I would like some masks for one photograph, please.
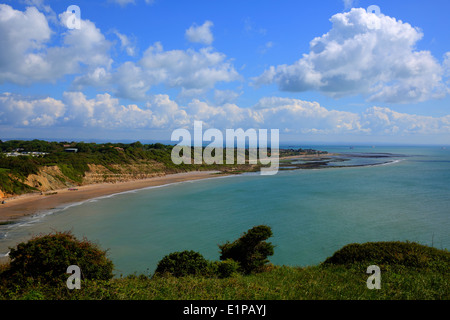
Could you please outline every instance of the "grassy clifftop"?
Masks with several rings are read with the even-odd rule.
[[[69,291],[64,285],[53,287],[30,282],[28,286],[19,288],[8,288],[4,286],[0,291],[0,299],[74,299],[99,300],[103,299],[126,300],[134,299],[143,300],[318,300],[334,300],[339,299],[362,300],[446,300],[450,298],[450,253],[446,250],[442,250],[413,243],[401,242],[376,242],[363,244],[353,244],[346,246],[319,265],[306,267],[294,267],[267,265],[263,272],[248,275],[238,274],[225,278],[198,276],[188,276],[184,277],[135,275],[103,281],[83,281],[80,290]],[[381,270],[381,289],[368,289],[367,282],[369,276],[366,272],[368,265],[377,264]]]

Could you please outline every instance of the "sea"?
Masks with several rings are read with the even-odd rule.
[[[430,146],[308,146],[312,148],[335,154],[328,163],[314,169],[291,169],[296,160],[280,163],[280,171],[274,175],[251,173],[183,182],[131,191],[69,204],[27,217],[14,224],[0,226],[0,255],[7,255],[10,248],[36,235],[60,231],[70,231],[80,239],[85,238],[99,245],[114,263],[116,277],[134,274],[152,275],[158,263],[164,256],[174,252],[192,250],[200,253],[208,260],[220,260],[219,244],[234,241],[255,225],[269,225],[274,235],[267,240],[275,245],[274,254],[269,260],[272,264],[303,267],[318,264],[347,244],[380,241],[408,241],[448,250],[450,246],[450,147]]]

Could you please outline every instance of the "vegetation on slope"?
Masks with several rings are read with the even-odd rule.
[[[159,143],[149,144],[143,144],[139,141],[127,144],[123,143],[104,143],[100,144],[80,142],[51,142],[39,140],[26,141],[18,140],[13,140],[2,142],[0,139],[0,189],[4,194],[14,195],[37,191],[44,191],[38,181],[32,184],[27,180],[30,175],[39,175],[43,169],[56,166],[59,173],[52,178],[67,186],[81,185],[85,183],[86,174],[91,170],[92,165],[102,166],[104,179],[111,177],[118,177],[139,171],[142,176],[148,176],[154,174],[165,174],[201,170],[215,170],[228,173],[239,173],[259,170],[262,165],[238,164],[236,151],[234,164],[227,164],[225,151],[223,155],[224,159],[223,164],[174,164],[171,157],[173,146]],[[280,151],[280,156],[310,154],[319,152],[311,149],[284,149]],[[191,147],[191,159],[194,159],[194,149]],[[77,149],[77,152],[67,152],[68,149]],[[246,159],[248,160],[248,150],[246,150]],[[15,156],[8,156],[11,152]]]
[[[56,177],[58,180],[76,185],[82,185],[86,174],[90,169],[90,165],[101,165],[112,175],[125,172],[134,166],[138,166],[142,174],[160,173],[165,174],[198,170],[243,171],[255,170],[255,166],[245,165],[225,165],[215,164],[211,165],[201,164],[174,164],[171,159],[172,145],[166,145],[159,143],[145,145],[139,142],[127,144],[119,143],[106,143],[102,144],[78,142],[50,142],[39,140],[27,141],[13,140],[5,142],[0,141],[0,190],[4,193],[12,195],[20,194],[37,190],[37,186],[30,186],[26,180],[32,174],[38,175],[43,167],[57,166],[62,174]],[[30,152],[41,152],[46,154],[32,155]],[[71,148],[76,148],[77,152],[66,152]],[[15,153],[15,156],[7,156],[8,153]],[[117,170],[118,166],[124,170]]]

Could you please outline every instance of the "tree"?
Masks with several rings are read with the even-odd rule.
[[[270,227],[264,225],[256,226],[246,232],[238,239],[231,243],[229,242],[219,245],[219,248],[221,252],[220,260],[231,259],[239,263],[243,272],[248,274],[252,272],[259,272],[265,264],[270,261],[266,258],[274,254],[274,247],[271,243],[264,241],[273,235]]]

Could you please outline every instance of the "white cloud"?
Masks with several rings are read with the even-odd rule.
[[[232,90],[215,90],[214,93],[214,99],[217,105],[222,105],[226,103],[231,103],[233,102],[242,94]]]
[[[424,116],[397,112],[391,109],[375,106],[367,109],[361,113],[357,113],[333,110],[327,109],[315,102],[310,102],[287,98],[270,97],[261,99],[253,108],[261,111],[261,115],[264,120],[264,125],[272,124],[276,124],[280,130],[296,133],[306,134],[310,133],[317,134],[342,134],[365,135],[386,135],[388,136],[450,134],[450,115],[439,117]]]
[[[240,80],[240,76],[231,63],[224,54],[214,51],[210,48],[202,48],[198,51],[193,49],[165,51],[159,41],[146,50],[141,58],[137,63],[131,62],[125,62],[112,72],[104,69],[78,77],[74,82],[75,87],[79,89],[86,85],[93,85],[102,88],[109,87],[117,96],[137,100],[145,100],[148,90],[155,85],[162,84],[168,87],[181,89],[182,95],[189,96],[191,92],[199,94],[213,88],[219,82],[230,82]]]
[[[109,128],[115,128],[119,127],[128,128],[139,128],[148,125],[149,118],[151,118],[151,110],[141,109],[135,105],[130,105],[126,106],[120,105],[119,101],[108,94],[98,94],[94,99],[87,99],[83,93],[79,92],[64,92],[64,100],[68,107],[68,112],[65,118],[66,123],[70,125],[75,125],[88,127]]]
[[[81,90],[87,86],[91,86],[112,92],[119,97],[137,100],[143,100],[147,98],[148,91],[152,86],[160,84],[181,90],[182,94],[187,95],[196,92],[203,93],[213,88],[219,82],[230,82],[242,79],[226,55],[209,48],[165,51],[159,42],[148,48],[137,62],[124,62],[112,70],[113,61],[110,55],[111,44],[94,23],[88,20],[81,20],[81,29],[66,29],[66,21],[70,16],[66,11],[60,14],[59,19],[63,32],[61,36],[62,45],[51,45],[52,31],[45,16],[32,6],[23,12],[6,5],[0,5],[0,39],[2,46],[0,53],[0,83],[9,82],[22,85],[26,85],[38,82],[54,82],[66,75],[75,75],[71,90]],[[120,41],[120,47],[130,55],[136,55],[135,47],[130,38],[118,31],[113,31]],[[191,36],[202,41],[211,40],[208,34],[212,24],[208,21],[201,26],[193,29]]]
[[[104,94],[98,94],[95,98],[89,99],[81,92],[64,92],[64,101],[67,106],[68,111],[65,118],[66,125],[77,126],[116,129],[138,129],[142,128],[151,129],[165,128],[166,129],[175,128],[186,124],[186,113],[176,103],[172,101],[165,95],[155,95],[148,100],[144,107],[140,107],[135,104],[124,105],[120,104],[119,100],[106,93]]]
[[[114,31],[114,32],[119,39],[121,43],[121,48],[126,51],[126,53],[130,56],[135,56],[136,52],[136,50],[135,46],[130,39],[126,35],[122,34],[117,31]]]
[[[0,4],[0,40],[2,44],[2,50],[0,50],[0,83],[9,82],[20,84],[29,84],[35,82],[52,82],[65,75],[83,71],[84,66],[91,70],[100,66],[109,67],[112,62],[108,52],[111,44],[105,38],[95,24],[87,20],[82,20],[80,29],[67,30],[63,36],[63,46],[48,46],[52,33],[45,16],[34,7],[28,7],[24,12],[14,9],[7,5]],[[63,25],[68,16],[66,12],[59,16]]]
[[[145,71],[149,75],[157,79],[164,79],[163,82],[171,87],[183,87],[187,89],[213,88],[216,83],[221,81],[228,82],[240,79],[238,74],[230,62],[226,60],[226,56],[221,53],[213,51],[212,48],[202,48],[198,51],[190,49],[186,50],[178,50],[164,51],[160,42],[148,48],[145,52],[139,64]]]
[[[435,134],[450,133],[450,115],[437,118],[436,117],[415,115],[396,112],[388,108],[376,107],[367,109],[362,118],[363,125],[369,129],[371,133],[384,134],[398,134],[402,135],[409,134],[423,134],[421,135]]]
[[[190,42],[199,43],[210,45],[213,41],[214,39],[213,35],[211,31],[211,26],[212,28],[213,24],[211,21],[205,21],[203,25],[199,26],[195,25],[195,24],[190,27],[190,28],[186,30],[185,36]]]
[[[42,127],[63,126],[69,128],[114,129],[124,129],[132,131],[138,129],[157,129],[169,131],[180,127],[191,128],[194,120],[203,120],[205,128],[211,127],[223,130],[230,128],[252,128],[275,129],[302,137],[304,135],[323,135],[384,136],[419,136],[446,135],[450,134],[450,116],[435,117],[401,113],[388,108],[374,106],[361,113],[346,112],[326,108],[317,103],[288,98],[272,97],[261,98],[252,108],[244,108],[232,103],[216,105],[194,98],[184,106],[170,99],[168,95],[156,95],[149,97],[143,105],[132,104],[122,105],[118,99],[105,92],[89,99],[83,92],[64,92],[62,101],[51,98],[32,98],[6,93],[0,94],[0,125],[16,127]]]
[[[51,30],[44,15],[33,7],[29,7],[23,12],[16,10],[9,6],[4,4],[0,4],[0,43],[2,43],[2,48],[0,51],[0,83],[8,81],[16,83],[21,83],[26,82],[29,77],[38,77],[43,68],[41,66],[44,61],[41,51],[45,48],[45,43],[49,41],[51,36]]]
[[[266,126],[269,124],[277,126],[281,130],[287,130],[292,133],[308,134],[311,133],[331,134],[338,133],[359,133],[363,132],[361,127],[359,115],[354,113],[342,111],[330,110],[327,109],[316,102],[309,102],[296,99],[273,97],[267,97],[260,100],[253,108],[259,110]]]
[[[0,123],[18,127],[30,126],[41,127],[46,127],[54,125],[58,121],[59,121],[66,111],[65,105],[60,101],[49,97],[38,99],[29,98],[9,93],[2,93],[0,96]]]
[[[447,52],[444,56],[443,68],[444,68],[445,75],[446,77],[450,77],[450,52]]]
[[[363,9],[353,9],[349,12],[336,14],[330,19],[333,25],[331,30],[322,36],[314,39],[310,42],[311,51],[293,64],[287,65],[272,66],[261,75],[254,79],[256,85],[276,83],[281,90],[295,92],[316,90],[336,98],[360,94],[364,96],[370,101],[381,101],[395,103],[418,102],[445,96],[447,89],[442,81],[443,71],[442,67],[429,51],[415,51],[415,46],[422,37],[422,32],[408,24],[382,14],[378,16]]]

